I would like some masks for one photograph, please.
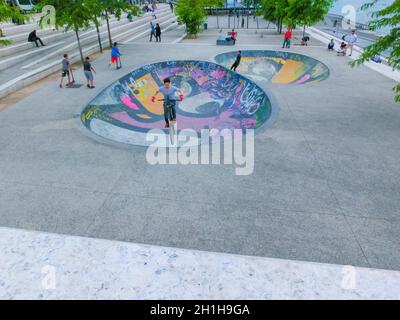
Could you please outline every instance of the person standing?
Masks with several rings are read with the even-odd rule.
[[[62,62],[62,73],[59,87],[62,88],[63,88],[63,84],[65,76],[66,77],[68,77],[68,84],[66,85],[70,86],[72,82],[71,81],[71,69],[70,62],[68,56],[68,54],[64,54]]]
[[[152,4],[152,8],[153,14],[154,19],[157,19],[156,14],[157,6],[155,2],[155,0]]]
[[[348,56],[352,56],[354,44],[357,42],[358,38],[357,33],[356,35],[356,30],[353,30],[349,38],[348,44],[348,48],[350,48],[350,55]]]
[[[231,35],[231,39],[232,39],[234,45],[235,45],[237,36],[237,34],[233,28],[230,34]]]
[[[157,23],[155,29],[156,42],[161,42],[161,28],[159,24],[160,23]]]
[[[240,50],[238,51],[237,52],[236,58],[230,69],[231,70],[236,71],[237,67],[239,67],[241,60],[241,52]]]
[[[87,87],[91,89],[95,88],[93,83],[94,79],[93,73],[97,74],[96,73],[95,69],[93,67],[90,62],[90,57],[86,57],[83,65],[84,67],[84,74],[87,80]]]
[[[152,42],[153,35],[155,38],[155,28],[153,22],[150,22],[150,40],[148,41]]]
[[[290,28],[288,28],[284,36],[284,42],[282,48],[290,48],[292,36],[292,32]]]

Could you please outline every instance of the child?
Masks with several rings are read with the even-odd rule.
[[[292,32],[290,28],[289,27],[284,36],[284,42],[282,48],[290,48],[292,36]]]
[[[334,39],[331,39],[330,43],[328,45],[328,49],[329,51],[333,51],[334,49],[335,44]]]
[[[337,50],[337,55],[341,55],[345,56],[347,51],[347,46],[345,42],[342,42],[338,51]]]
[[[233,28],[230,34],[232,40],[234,45],[235,45],[237,37],[237,34]]]
[[[88,57],[85,58],[84,67],[84,73],[87,80],[87,87],[91,89],[95,88],[93,84],[94,77],[93,76],[93,71],[96,75],[96,72],[90,62],[90,58]]]
[[[169,128],[169,124],[168,109],[167,100],[170,100],[169,101],[172,106],[172,116],[173,114],[172,120],[175,121],[176,119],[176,112],[175,108],[176,100],[176,93],[179,93],[179,100],[182,101],[183,99],[183,91],[180,89],[171,85],[171,82],[169,78],[167,78],[163,80],[164,84],[164,85],[160,87],[156,93],[152,96],[152,101],[155,102],[156,98],[157,95],[161,92],[163,95],[165,100],[164,101],[164,115],[165,121],[166,123],[165,128]]]
[[[109,67],[114,63],[116,64],[116,68],[117,70],[121,68],[119,61],[121,54],[119,50],[117,42],[115,42],[111,50],[111,58],[110,62]]]
[[[71,69],[70,62],[68,56],[68,54],[64,54],[62,62],[62,73],[59,87],[63,89],[63,85],[64,79],[67,75],[68,79],[68,86],[72,84],[71,81]]]

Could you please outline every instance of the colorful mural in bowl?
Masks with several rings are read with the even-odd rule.
[[[270,100],[264,91],[255,83],[242,76],[214,63],[203,61],[167,61],[144,66],[126,75],[105,89],[84,108],[81,114],[81,120],[85,127],[93,133],[108,140],[126,144],[144,146],[148,145],[145,134],[152,129],[163,129],[165,124],[163,113],[163,101],[152,102],[152,96],[163,83],[163,79],[170,78],[173,85],[183,90],[186,98],[177,105],[177,121],[179,130],[192,129],[200,135],[202,129],[257,129],[264,125],[270,117],[272,109]]]
[[[278,84],[306,84],[319,82],[327,79],[330,73],[329,69],[326,65],[315,59],[304,55],[290,52],[261,50],[242,50],[242,56],[241,63],[237,71],[241,74],[255,81],[264,82],[270,82]],[[228,68],[232,65],[236,57],[236,51],[219,54],[215,57],[215,61],[219,64]]]

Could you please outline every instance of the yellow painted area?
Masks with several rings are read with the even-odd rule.
[[[143,114],[137,114],[137,116],[143,119],[150,119],[151,117],[147,115]]]
[[[292,60],[286,60],[279,72],[272,78],[272,82],[274,83],[285,84],[290,83],[296,80],[302,76],[306,70],[306,66],[301,62],[296,61]]]
[[[136,79],[137,86],[133,83],[130,85],[132,89],[132,93],[137,100],[150,112],[159,115],[163,114],[163,101],[157,101],[153,103],[151,100],[153,94],[158,90],[158,86],[156,82],[153,78],[151,74],[149,73],[140,78]],[[162,99],[162,95],[158,95],[157,99]],[[133,91],[138,91],[137,94]]]

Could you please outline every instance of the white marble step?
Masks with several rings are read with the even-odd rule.
[[[27,231],[4,228],[0,228],[0,253],[2,260],[0,267],[0,299],[400,299],[400,272],[307,262],[197,251],[96,239]]]

